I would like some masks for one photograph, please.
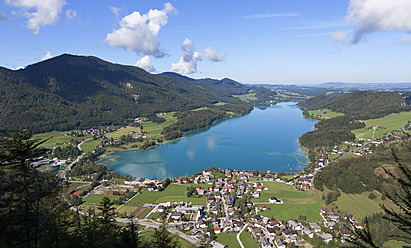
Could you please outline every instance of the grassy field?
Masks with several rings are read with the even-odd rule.
[[[66,190],[66,192],[70,192],[77,189],[78,188],[84,188],[90,185],[90,183],[70,183]]]
[[[258,199],[254,199],[253,202],[268,202],[269,198],[274,197],[275,197],[284,201],[285,202],[287,202],[287,199],[305,199],[309,198],[309,196],[308,192],[304,192],[298,191],[291,185],[286,184],[278,182],[263,182],[264,187],[269,189],[268,190],[264,190],[260,192],[260,198]]]
[[[160,192],[156,191],[147,192],[147,191],[143,192],[134,198],[129,202],[131,205],[147,203],[158,203],[172,201],[180,201],[191,202],[195,205],[205,205],[205,197],[199,198],[188,198],[186,195],[188,185],[184,185],[170,184],[165,190]]]
[[[304,214],[308,219],[310,221],[317,221],[321,220],[319,213],[321,206],[320,201],[314,198],[310,198],[308,191],[298,191],[291,185],[286,184],[278,182],[263,182],[264,187],[268,188],[268,190],[264,190],[260,192],[260,198],[258,199],[253,198],[252,200],[257,206],[264,204],[271,209],[267,211],[260,212],[261,215],[268,217],[274,217],[275,219],[282,220],[296,219],[300,214]],[[285,204],[268,204],[268,200],[273,196],[283,201]]]
[[[124,205],[116,211],[121,214],[127,213],[125,214],[129,215],[133,213],[134,212],[138,209],[138,207],[132,206],[131,206]]]
[[[54,145],[57,143],[61,143],[68,142],[72,140],[76,140],[80,142],[92,136],[88,135],[81,137],[65,136],[65,134],[69,132],[65,131],[52,131],[54,132],[50,132],[39,134],[34,135],[34,138],[42,140],[44,140],[51,137],[51,139],[50,139],[41,145],[42,146],[51,149],[56,146],[62,146],[60,145]]]
[[[119,199],[120,196],[113,195],[109,195],[101,194],[102,195],[91,194],[83,199],[85,203],[90,204],[97,204],[101,202],[101,201],[104,197],[108,197],[111,200],[115,200]]]
[[[161,117],[166,119],[166,121],[160,124],[159,124],[152,122],[143,123],[142,125],[143,127],[143,131],[147,132],[147,135],[151,137],[158,138],[163,137],[163,135],[161,135],[162,130],[166,127],[172,124],[177,122],[177,117],[173,117],[174,113],[175,112],[171,112],[166,115],[160,116]]]
[[[237,233],[224,233],[222,234],[218,234],[216,240],[221,243],[226,245],[230,248],[240,248],[240,246],[236,238]],[[244,246],[247,247],[249,246]]]
[[[240,236],[240,240],[241,240],[244,246],[244,247],[251,248],[256,248],[260,247],[259,244],[248,231],[243,231]]]
[[[321,203],[317,202],[318,203],[300,204],[290,204],[292,203],[286,204],[265,204],[270,210],[259,212],[260,215],[265,216],[270,218],[272,217],[275,219],[280,221],[284,220],[286,221],[292,219],[296,219],[302,214],[306,216],[308,221],[319,221],[322,219],[320,215]]]
[[[95,139],[97,140],[92,140],[88,141],[81,145],[82,150],[86,153],[89,152],[93,151],[95,147],[99,145],[101,142],[101,140],[99,139]]]
[[[380,128],[378,128],[375,133],[375,138],[379,138],[383,137],[384,133],[390,132],[393,130],[401,130],[402,128],[402,124],[411,121],[411,112],[404,112],[402,113],[392,114],[382,118],[366,120],[364,121],[366,125],[368,125],[384,127],[386,129]],[[358,129],[353,131],[357,138],[371,138],[373,130],[371,129],[361,128],[363,129]]]
[[[366,216],[369,216],[373,214],[378,212],[382,212],[381,207],[380,209],[380,204],[383,204],[388,207],[394,207],[391,201],[387,199],[383,201],[381,199],[381,194],[376,191],[372,192],[378,197],[372,200],[368,198],[370,192],[365,192],[361,194],[349,194],[341,193],[341,195],[335,203],[342,212],[347,213],[351,213],[357,218],[362,219]]]
[[[148,213],[152,210],[152,208],[146,207],[141,207],[137,209],[132,213],[136,218],[140,219],[144,219]]]
[[[250,101],[257,100],[257,97],[254,96],[257,94],[253,93],[248,93],[250,94],[238,95],[234,95],[232,96],[240,99],[244,101]]]
[[[341,113],[333,112],[332,110],[326,109],[322,109],[318,110],[315,110],[309,111],[309,114],[314,116],[315,119],[329,119],[338,116],[342,116],[345,114]],[[319,117],[317,116],[321,115],[324,117]]]
[[[130,133],[130,131],[135,131],[133,132],[141,133],[141,131],[139,127],[137,127],[127,126],[115,132],[111,133],[105,136],[110,139],[111,138],[117,138],[117,139],[121,137],[122,135],[126,135]]]
[[[392,240],[393,241],[389,241],[385,243],[384,242],[384,247],[397,248],[401,248],[406,245],[409,246],[411,246],[410,244],[407,244],[403,242],[394,241]]]

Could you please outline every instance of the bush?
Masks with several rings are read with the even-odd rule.
[[[368,197],[370,199],[376,199],[377,198],[375,194],[374,193],[370,193]]]

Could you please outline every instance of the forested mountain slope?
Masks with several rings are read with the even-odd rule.
[[[332,97],[325,95],[318,96],[299,102],[298,106],[308,110],[329,109],[335,112],[343,113],[357,119],[370,119],[382,117],[391,113],[397,113],[403,111],[411,111],[411,106],[405,106],[405,100],[399,93],[393,92],[375,92],[357,91],[337,97]]]
[[[233,97],[225,91],[211,85],[199,83],[182,76],[178,77],[167,74],[153,75],[137,67],[114,64],[95,57],[64,54],[54,58],[28,66],[24,69],[16,71],[0,68],[0,129],[11,130],[27,129],[35,133],[56,130],[67,130],[102,125],[109,125],[124,124],[137,117],[161,112],[178,111],[185,111],[222,102],[226,103],[225,108],[235,107],[235,113],[251,111],[251,105]]]

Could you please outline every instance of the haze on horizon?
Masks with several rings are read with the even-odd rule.
[[[221,78],[228,77],[243,83],[298,84],[316,84],[328,82],[389,83],[411,82],[411,34],[411,0],[351,0],[335,1],[319,0],[297,1],[274,1],[264,0],[256,2],[248,1],[198,1],[178,0],[169,2],[154,0],[134,1],[128,0],[119,2],[105,1],[41,0],[0,0],[0,27],[1,33],[0,66],[12,69],[23,67],[65,53],[80,55],[91,55],[115,63],[138,66],[152,73],[171,71],[195,78]]]

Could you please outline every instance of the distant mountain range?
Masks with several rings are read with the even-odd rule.
[[[216,80],[212,79],[203,79],[197,80],[174,73],[151,74],[137,67],[115,64],[90,56],[79,56],[65,54],[31,65],[16,71],[0,67],[0,130],[9,130],[28,129],[35,133],[56,130],[69,130],[102,125],[122,125],[129,122],[136,117],[163,112],[175,111],[180,112],[211,105],[220,102],[226,102],[226,110],[232,106],[245,110],[250,108],[250,104],[232,96],[238,94],[245,94],[251,90],[257,91],[256,87],[249,87],[229,79]],[[276,94],[269,90],[262,88],[258,88],[266,94]]]
[[[359,91],[392,91],[411,92],[411,83],[355,83],[333,82],[327,82],[327,83],[308,85],[291,85],[283,84],[285,85],[273,84],[246,84],[247,86],[264,87],[268,89],[280,89],[297,90],[314,91],[317,93],[324,92],[332,90]]]
[[[332,82],[328,82],[321,84],[315,86],[318,87],[330,88],[339,89],[361,90],[367,91],[411,91],[411,83],[354,83]]]

